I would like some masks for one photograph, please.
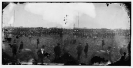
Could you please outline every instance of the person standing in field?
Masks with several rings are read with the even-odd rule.
[[[23,48],[23,42],[21,41],[19,48],[19,53]]]
[[[77,59],[80,60],[80,57],[82,53],[83,48],[82,47],[80,42],[76,49],[77,51],[78,56]]]
[[[86,43],[86,45],[84,49],[85,57],[87,58],[88,47],[88,43]]]
[[[14,40],[13,44],[9,44],[12,49],[13,57],[16,57],[17,51],[17,44],[15,40]]]
[[[103,38],[102,41],[102,50],[105,44],[105,42]]]
[[[58,42],[56,47],[55,45],[54,51],[55,53],[55,59],[58,59],[60,57],[61,51],[60,44]]]
[[[37,48],[38,50],[38,46],[40,42],[39,41],[39,37],[37,40]]]
[[[44,51],[45,46],[44,45],[41,47],[42,48],[38,50],[37,53],[38,57],[38,61],[42,62],[40,63],[43,64],[43,62],[45,55],[44,56],[45,52],[45,49]]]

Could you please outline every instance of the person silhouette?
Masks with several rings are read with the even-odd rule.
[[[88,43],[86,43],[86,45],[84,49],[85,57],[87,58],[88,47]]]
[[[102,50],[105,44],[105,42],[103,38],[102,41]]]
[[[58,59],[60,57],[61,51],[60,44],[58,42],[56,47],[55,45],[54,51],[55,53],[55,59]]]
[[[15,40],[14,41],[13,45],[12,46],[11,44],[12,48],[13,57],[15,57],[17,53],[17,44]]]
[[[80,57],[82,53],[83,48],[82,47],[80,42],[79,44],[76,49],[77,49],[77,53],[78,55],[77,59],[80,60]]]
[[[44,51],[45,46],[43,45],[37,52],[39,62],[40,60],[42,65],[43,64],[43,60],[45,56],[44,53],[45,55],[45,49]]]
[[[21,41],[19,48],[19,53],[23,48],[23,42]]]
[[[38,46],[40,42],[39,41],[39,37],[37,40],[37,48],[38,50]]]

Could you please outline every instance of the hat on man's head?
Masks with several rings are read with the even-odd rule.
[[[88,43],[85,44],[88,45]]]
[[[43,44],[41,48],[44,48],[46,46],[44,45]]]
[[[60,43],[57,43],[57,45],[60,45]]]

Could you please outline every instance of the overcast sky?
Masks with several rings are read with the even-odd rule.
[[[108,6],[104,3],[84,3],[49,3],[33,3],[31,4],[29,3],[21,5],[22,4],[16,4],[18,5],[11,4],[4,9],[3,20],[3,26],[8,26],[10,25],[16,27],[21,27],[19,26],[28,27],[48,27],[46,28],[52,27],[69,28],[73,28],[75,23],[75,27],[84,28],[101,28],[116,29],[120,29],[118,28],[124,29],[128,29],[130,28],[130,24],[129,17],[128,18],[127,12],[124,7],[125,6],[121,6],[118,4],[111,4]],[[79,25],[78,23],[79,20]]]

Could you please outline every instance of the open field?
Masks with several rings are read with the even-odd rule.
[[[55,54],[54,53],[54,47],[58,45],[56,44],[59,43],[61,44],[61,51],[62,51],[61,55],[65,54],[64,53],[64,52],[68,52],[74,59],[77,59],[77,52],[76,47],[81,43],[83,49],[82,51],[81,58],[79,62],[82,63],[88,64],[94,54],[101,50],[107,51],[108,49],[106,48],[111,47],[112,47],[112,51],[111,60],[113,61],[117,61],[121,56],[119,52],[120,48],[125,47],[129,44],[130,40],[130,30],[121,30],[118,31],[106,29],[91,29],[93,30],[87,29],[72,29],[66,30],[68,29],[61,30],[57,29],[52,31],[51,29],[43,30],[44,29],[37,30],[29,29],[24,30],[24,28],[21,28],[21,30],[19,29],[15,29],[12,31],[11,32],[7,31],[7,33],[4,29],[4,38],[8,37],[8,34],[12,33],[12,39],[10,43],[12,44],[14,39],[16,39],[15,36],[17,36],[18,34],[19,38],[18,37],[17,41],[18,48],[19,47],[21,40],[24,44],[23,50],[24,49],[26,49],[30,51],[31,53],[26,52],[25,56],[22,55],[24,55],[23,53],[17,54],[17,57],[24,61],[25,60],[24,58],[30,57],[29,58],[29,59],[33,57],[38,58],[37,53],[36,55],[37,49],[36,50],[37,44],[37,39],[39,39],[39,43],[38,47],[41,48],[42,45],[45,45],[45,51],[50,54],[49,58],[44,58],[45,62],[50,62],[55,59],[54,58]],[[4,42],[2,47],[5,53],[6,53],[11,56],[12,56],[12,50],[9,45],[9,42]],[[85,56],[84,49],[87,42],[89,46],[88,48],[87,57],[87,59]],[[104,40],[105,44],[102,49],[102,40]],[[31,54],[31,57],[28,56]],[[7,30],[9,30],[8,28]],[[122,33],[120,32],[122,31]],[[23,59],[21,59],[22,57]],[[28,57],[25,57],[26,56]]]

